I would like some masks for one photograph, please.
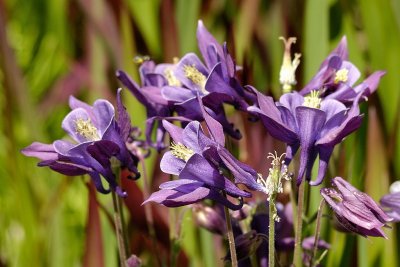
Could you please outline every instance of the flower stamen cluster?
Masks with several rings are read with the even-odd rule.
[[[75,122],[76,129],[76,133],[82,136],[89,141],[95,141],[100,140],[100,139],[97,128],[95,127],[89,118],[88,119],[78,118]]]
[[[321,104],[321,99],[319,96],[319,91],[313,90],[315,91],[311,91],[309,95],[305,97],[304,96],[304,101],[303,106],[313,108],[319,109]]]
[[[191,149],[182,144],[178,143],[172,142],[170,147],[172,155],[179,159],[181,159],[185,161],[186,162],[189,160],[192,155],[194,155],[194,151]]]
[[[335,73],[334,83],[337,84],[341,82],[347,82],[348,78],[348,76],[349,70],[344,68],[339,70]]]
[[[178,87],[182,86],[181,82],[177,79],[173,72],[173,69],[171,68],[166,68],[164,71],[164,75],[168,83],[168,85],[172,86],[176,86]]]
[[[189,79],[195,84],[199,86],[200,86],[202,91],[205,92],[205,87],[206,79],[207,79],[205,75],[198,70],[194,65],[185,65],[184,68],[184,72],[186,77]]]

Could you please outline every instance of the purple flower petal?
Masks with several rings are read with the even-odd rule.
[[[299,133],[301,149],[300,164],[297,180],[297,184],[299,185],[306,170],[310,168],[315,160],[316,155],[314,147],[314,143],[318,134],[321,130],[324,125],[326,118],[326,113],[318,109],[311,108],[300,106],[296,108],[296,117],[300,133]],[[310,177],[306,177],[307,179]]]
[[[180,171],[181,172],[185,165],[185,162],[182,160],[175,157],[171,152],[172,151],[167,151],[163,156],[160,162],[160,167],[163,172],[174,175],[179,175]]]
[[[247,186],[250,190],[256,190],[262,192],[264,187],[257,183],[257,173],[251,168],[247,165],[241,162],[236,159],[224,148],[218,148],[218,153],[222,160],[226,166],[232,173],[235,179],[235,183],[243,184]]]
[[[51,160],[56,160],[58,157],[58,153],[54,150],[54,146],[51,144],[45,144],[38,142],[33,142],[32,144],[25,148],[20,151],[26,156],[35,157],[39,159],[44,161]]]
[[[243,191],[238,188],[230,181],[219,173],[220,172],[205,159],[201,156],[195,153],[186,163],[185,167],[184,167],[179,176],[182,179],[192,179],[203,182],[207,185],[219,189],[226,191],[230,195],[236,197],[251,197],[250,193]]]
[[[203,57],[206,64],[209,69],[212,69],[215,64],[217,64],[215,54],[219,55],[223,55],[224,53],[221,46],[216,40],[208,31],[201,20],[198,21],[197,33],[196,33],[199,49]]]

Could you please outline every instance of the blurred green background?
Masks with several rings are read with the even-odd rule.
[[[361,129],[336,150],[330,173],[348,178],[357,187],[368,193],[376,200],[387,193],[389,184],[400,177],[400,0],[353,0],[349,1],[319,0],[291,1],[229,0],[174,0],[0,0],[0,145],[0,266],[117,266],[117,251],[112,225],[108,222],[106,213],[100,210],[100,221],[95,212],[89,213],[87,178],[69,178],[35,166],[37,160],[21,156],[19,150],[36,140],[47,143],[65,136],[60,126],[67,111],[68,96],[72,94],[90,103],[100,96],[114,101],[115,93],[119,85],[114,74],[116,69],[124,69],[137,79],[137,67],[132,60],[136,55],[148,55],[158,62],[172,62],[172,58],[197,49],[195,33],[198,19],[202,19],[209,30],[221,42],[226,40],[239,65],[243,66],[242,80],[244,84],[251,84],[268,94],[279,96],[280,92],[278,80],[283,50],[279,36],[296,36],[298,41],[292,50],[303,54],[298,72],[299,89],[313,76],[322,61],[335,46],[343,35],[347,36],[351,61],[359,67],[363,77],[378,69],[388,70],[377,92],[362,108],[366,115]],[[390,240],[362,238],[333,231],[328,221],[324,219],[323,236],[333,245],[324,262],[327,266],[400,266],[400,233],[398,225],[386,232]],[[193,228],[190,216],[184,218],[186,233],[182,238],[182,248],[192,266],[222,266],[221,253],[209,249],[215,240],[209,233]],[[145,110],[128,94],[124,94],[135,125],[144,126]],[[318,189],[310,193],[310,214],[319,204]],[[110,196],[98,195],[97,199],[110,211]],[[89,238],[102,233],[99,243]],[[149,259],[148,251],[142,249],[141,256]],[[94,222],[100,229],[86,228]]]

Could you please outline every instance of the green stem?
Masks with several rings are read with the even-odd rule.
[[[145,215],[152,244],[154,253],[158,251],[156,231],[155,232],[153,213],[150,205],[144,205],[144,207]],[[149,178],[147,174],[147,170],[144,157],[143,156],[142,152],[138,149],[137,148],[136,153],[138,155],[139,161],[141,164],[143,177],[142,182],[143,180],[143,191],[144,199],[148,199],[150,195],[150,191]],[[160,266],[162,265],[162,261],[160,257],[159,253],[155,253],[158,264]]]
[[[269,255],[268,259],[269,263],[268,267],[274,267],[275,265],[275,220],[273,215],[275,214],[274,202],[275,200],[271,198],[269,202],[269,249]]]
[[[322,211],[326,200],[322,199],[319,206],[318,211],[316,224],[315,237],[313,252],[310,264],[311,267],[315,266],[318,246],[318,243],[320,235],[320,229],[321,223]]]
[[[114,222],[116,231],[118,247],[119,252],[120,264],[121,267],[126,267],[127,253],[126,243],[125,239],[124,230],[122,218],[122,211],[118,198],[119,198],[113,190],[112,195],[113,204],[114,212]]]
[[[228,208],[224,206],[224,209],[226,221],[227,231],[229,246],[231,258],[232,267],[237,267],[238,265],[237,257],[236,253],[235,242],[232,227],[230,214]]]
[[[302,228],[303,220],[302,218],[303,214],[304,194],[305,182],[303,181],[300,185],[298,191],[298,200],[297,213],[297,217],[295,231],[295,246],[294,251],[293,264],[295,267],[299,267],[302,266],[302,249],[301,245],[302,235]]]
[[[112,190],[112,195],[114,214],[114,221],[116,232],[118,246],[120,262],[120,267],[126,267],[126,262],[129,251],[128,247],[128,243],[126,234],[126,230],[124,226],[124,222],[123,209],[121,198]],[[114,169],[114,172],[118,185],[120,180],[120,167],[116,166]]]

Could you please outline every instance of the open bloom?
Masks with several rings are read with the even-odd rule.
[[[304,88],[299,93],[305,96],[314,90],[318,90],[325,99],[335,99],[347,104],[352,103],[357,96],[361,93],[361,101],[367,99],[377,89],[380,79],[385,73],[385,71],[377,71],[373,73],[361,83],[355,87],[354,85],[360,76],[360,72],[355,65],[348,61],[347,39],[344,36],[339,44],[328,56],[322,63],[318,72]]]
[[[332,179],[332,184],[334,188],[321,188],[321,194],[333,210],[336,217],[342,226],[349,231],[365,236],[375,236],[386,237],[381,228],[392,220],[378,205],[372,198],[365,193],[359,191],[341,177],[336,177]]]
[[[299,148],[301,148],[299,173],[298,171],[297,184],[301,183],[304,175],[311,185],[318,185],[322,182],[325,175],[329,160],[335,146],[341,142],[345,137],[357,129],[361,125],[362,117],[359,112],[358,99],[355,100],[350,110],[342,103],[333,99],[320,99],[314,90],[309,96],[304,97],[297,92],[289,93],[282,95],[279,102],[275,103],[272,98],[264,95],[256,91],[258,100],[259,107],[249,107],[248,110],[258,115],[266,128],[272,136],[288,145],[286,152],[285,164],[288,165]],[[318,175],[315,181],[311,181],[311,170],[318,154],[319,156],[319,168]]]
[[[226,133],[236,139],[241,138],[241,133],[227,120],[223,104],[226,103],[232,105],[237,109],[244,111],[255,98],[253,93],[241,86],[236,76],[236,65],[228,52],[226,44],[221,45],[216,40],[207,30],[199,20],[197,31],[198,46],[205,63],[195,53],[188,53],[179,60],[175,59],[173,64],[156,64],[148,59],[144,60],[139,69],[141,80],[141,86],[137,85],[124,71],[118,71],[117,75],[120,80],[138,99],[146,107],[147,113],[146,135],[148,143],[160,150],[164,148],[163,141],[165,130],[160,122],[157,127],[157,133],[155,142],[151,142],[151,134],[156,126],[156,120],[171,119],[172,114],[176,113],[180,121],[189,120],[204,121],[197,97],[200,96],[207,112],[222,125]]]
[[[41,166],[48,166],[52,169],[60,173],[67,175],[78,175],[89,174],[91,177],[98,191],[102,193],[107,193],[113,190],[121,196],[126,196],[126,193],[119,187],[115,176],[112,169],[112,162],[116,162],[119,166],[128,168],[137,179],[139,175],[137,168],[137,158],[129,152],[125,144],[129,137],[131,129],[130,120],[122,104],[120,97],[121,89],[119,89],[117,99],[119,118],[115,119],[115,110],[111,103],[106,100],[101,99],[94,102],[93,107],[87,104],[78,100],[71,95],[69,103],[72,110],[65,118],[62,123],[62,127],[75,142],[73,143],[66,140],[57,140],[51,144],[45,144],[37,142],[33,143],[22,151],[23,155],[36,157],[42,160],[38,165]],[[104,188],[100,177],[103,176],[111,188],[109,189]]]
[[[173,140],[170,151],[165,153],[160,163],[161,170],[166,173],[178,176],[178,180],[166,182],[160,185],[160,191],[153,193],[145,203],[151,201],[159,203],[169,207],[174,207],[186,205],[198,202],[204,199],[212,199],[229,208],[235,210],[240,209],[243,203],[236,205],[228,200],[221,192],[235,198],[251,197],[251,194],[238,188],[235,184],[244,184],[249,188],[255,190],[262,190],[261,186],[256,182],[257,178],[257,174],[253,169],[237,160],[224,148],[224,137],[222,126],[203,110],[211,138],[205,135],[198,121],[191,122],[183,129],[163,120],[163,124]],[[234,180],[227,179],[232,175]]]

